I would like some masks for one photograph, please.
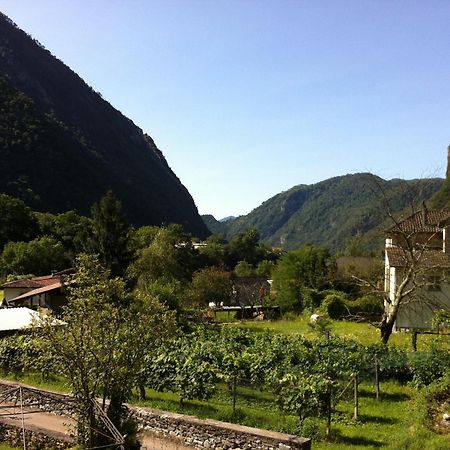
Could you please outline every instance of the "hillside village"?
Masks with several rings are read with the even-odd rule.
[[[11,449],[249,449],[419,449],[442,450],[450,447],[450,145],[447,150],[447,179],[386,180],[370,173],[343,175],[308,185],[298,185],[263,202],[249,214],[218,222],[211,214],[200,217],[193,200],[150,137],[90,88],[80,77],[2,14],[0,18],[0,283],[0,448]],[[72,92],[70,103],[60,92]],[[46,173],[45,181],[35,174]]]

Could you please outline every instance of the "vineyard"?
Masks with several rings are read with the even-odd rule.
[[[435,393],[450,389],[450,380],[444,374],[450,367],[448,342],[444,336],[426,339],[419,353],[375,343],[363,343],[319,329],[311,331],[307,338],[300,334],[283,334],[267,330],[253,331],[233,326],[208,326],[191,333],[181,334],[168,345],[145,356],[145,368],[136,381],[137,386],[132,401],[144,405],[312,437],[315,443],[313,448],[397,448],[391,440],[392,433],[407,440],[411,431],[430,443],[429,448],[441,448],[448,438],[432,433],[425,425],[430,425],[440,411],[427,407],[427,400]],[[59,376],[58,361],[42,357],[42,341],[26,336],[5,338],[0,345],[0,364],[5,375],[17,377],[35,373],[33,382],[58,380],[56,388],[65,382]],[[407,408],[412,414],[404,415]]]

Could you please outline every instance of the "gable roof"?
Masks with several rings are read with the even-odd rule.
[[[440,228],[447,224],[450,219],[450,208],[429,210],[425,208],[422,210],[414,213],[399,222],[387,230],[388,233],[413,232],[411,233],[420,232],[425,232],[432,233],[437,231],[437,228]]]

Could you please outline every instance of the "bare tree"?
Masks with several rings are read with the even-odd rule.
[[[384,287],[381,291],[379,284],[360,279],[358,281],[371,288],[383,297],[384,305],[384,312],[379,325],[381,341],[386,344],[395,328],[401,311],[414,311],[413,303],[417,305],[416,311],[428,310],[431,318],[432,311],[441,308],[450,308],[450,302],[446,296],[444,287],[450,267],[450,240],[448,236],[450,232],[450,209],[441,209],[429,210],[423,202],[420,208],[417,204],[417,199],[423,197],[423,192],[427,185],[427,180],[419,180],[411,186],[405,183],[401,186],[401,194],[410,200],[409,211],[404,211],[403,218],[398,218],[392,210],[392,199],[387,194],[378,180],[374,177],[374,186],[382,200],[381,204],[391,225],[385,232],[386,236],[385,257],[385,278]],[[412,322],[407,328],[413,328]]]

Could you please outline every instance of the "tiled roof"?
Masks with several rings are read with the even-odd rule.
[[[386,231],[391,233],[408,232],[435,232],[437,228],[442,227],[450,218],[450,209],[446,208],[444,209],[426,210],[419,211],[400,221],[388,230]]]
[[[441,267],[450,268],[450,255],[439,250],[425,250],[420,257],[417,253],[413,256],[418,259],[417,262],[418,266],[424,269],[430,268]],[[412,259],[413,255],[401,248],[397,247],[388,247],[386,249],[389,265],[392,267],[406,267]]]

